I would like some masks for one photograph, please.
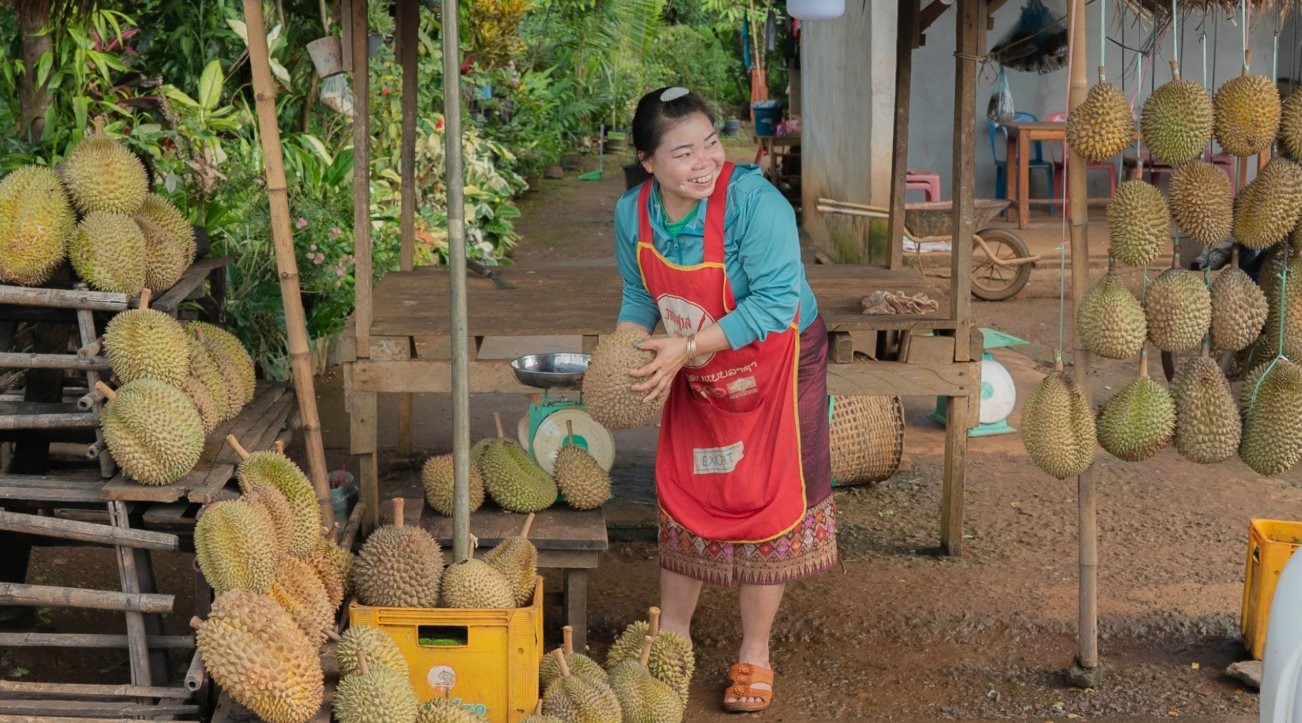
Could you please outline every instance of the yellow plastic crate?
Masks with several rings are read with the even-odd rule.
[[[516,609],[462,609],[370,607],[352,601],[349,606],[350,625],[367,625],[381,628],[396,641],[410,667],[410,680],[419,700],[424,701],[443,694],[436,686],[446,686],[448,696],[472,711],[485,715],[493,723],[516,723],[531,714],[538,699],[538,672],[543,653],[543,580],[538,576],[532,605]]]
[[[1281,572],[1302,541],[1302,522],[1256,519],[1252,519],[1250,524],[1241,625],[1243,643],[1254,659],[1262,660],[1272,599]]]

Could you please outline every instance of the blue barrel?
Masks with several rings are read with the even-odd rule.
[[[757,136],[776,136],[777,125],[782,121],[782,109],[779,105],[768,107],[752,106],[754,121],[754,131]]]

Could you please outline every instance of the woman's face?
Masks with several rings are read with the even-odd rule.
[[[662,194],[671,195],[681,200],[694,202],[709,197],[714,189],[718,174],[725,161],[725,151],[709,118],[704,113],[695,113],[680,120],[663,134],[660,144],[652,156],[643,159],[644,167],[655,176],[660,185]]]

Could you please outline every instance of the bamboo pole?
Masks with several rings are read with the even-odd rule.
[[[469,496],[469,421],[468,330],[466,296],[466,267],[464,201],[464,184],[462,173],[459,20],[457,0],[443,0],[443,71],[445,118],[445,149],[448,198],[448,234],[451,306],[453,447],[454,453],[454,514],[453,537],[454,561],[466,560],[470,555]]]
[[[1099,680],[1099,663],[1097,645],[1097,543],[1096,492],[1091,469],[1078,476],[1079,576],[1078,653],[1068,676],[1073,683],[1082,687],[1097,687]],[[1069,147],[1068,181],[1070,240],[1071,244],[1073,312],[1078,313],[1080,303],[1090,288],[1089,265],[1087,186],[1086,181],[1087,161]],[[1087,91],[1087,60],[1085,0],[1072,0],[1074,8],[1071,12],[1072,53],[1068,113],[1085,101]],[[1086,399],[1091,399],[1091,354],[1078,334],[1073,333],[1074,379]]]
[[[15,605],[64,607],[165,614],[172,611],[174,595],[131,593],[113,591],[12,583],[0,583],[0,605]]]
[[[127,636],[118,634],[102,634],[36,633],[0,633],[0,648],[15,647],[93,648],[126,648],[128,644]],[[148,635],[146,639],[148,647],[155,650],[173,649],[184,650],[194,649],[195,641],[193,635]]]
[[[179,539],[176,535],[65,519],[0,510],[0,530],[55,538],[142,549],[174,551],[179,549]]]
[[[400,224],[401,234],[400,265],[401,271],[411,271],[414,265],[415,157],[418,86],[418,54],[420,10],[418,0],[398,0],[398,29],[402,71],[402,128],[400,164],[401,170],[401,197]],[[411,454],[412,442],[413,395],[406,391],[398,397],[398,454],[404,457]]]
[[[92,356],[84,359],[74,354],[50,354],[7,352],[0,352],[0,368],[54,369],[109,371],[111,367],[106,357],[100,356]]]
[[[354,171],[353,183],[354,201],[355,288],[355,319],[356,353],[359,358],[370,358],[369,343],[372,319],[372,271],[373,265],[370,229],[370,116],[368,13],[368,0],[351,0],[352,17],[347,20],[351,27],[352,73],[354,100],[353,109]]]
[[[129,297],[123,293],[60,289],[32,288],[12,286],[0,286],[0,304],[10,304],[31,307],[42,307],[72,309],[86,309],[98,311],[122,311],[128,309]]]
[[[326,524],[333,522],[333,507],[327,482],[325,455],[317,406],[306,327],[291,227],[281,144],[275,105],[275,88],[271,76],[261,0],[243,0],[248,34],[250,59],[262,147],[266,166],[267,193],[271,209],[271,225],[288,337],[292,372],[306,446],[309,474]]]

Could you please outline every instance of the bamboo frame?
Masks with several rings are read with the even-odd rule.
[[[1096,491],[1091,467],[1078,476],[1079,575],[1078,652],[1068,678],[1085,687],[1096,687],[1099,682],[1097,607],[1097,544]],[[1088,162],[1069,148],[1071,154],[1067,170],[1072,276],[1073,319],[1090,287],[1089,270],[1088,216],[1086,175]],[[1085,101],[1087,91],[1086,0],[1072,0],[1072,33],[1071,68],[1068,113]],[[1092,356],[1079,335],[1073,333],[1074,379],[1085,399],[1091,399],[1091,378]]]
[[[308,470],[326,525],[333,523],[333,507],[326,478],[327,472],[306,327],[291,227],[281,144],[275,105],[275,87],[271,76],[261,0],[243,0],[261,143],[266,165],[267,194],[271,210],[272,232],[287,330],[292,372],[308,459]]]
[[[414,264],[415,200],[415,156],[418,85],[419,6],[415,3],[399,0],[397,4],[397,25],[399,52],[402,76],[401,196],[400,221],[401,234],[400,269],[409,272]],[[413,394],[404,392],[398,398],[398,454],[405,457],[412,453]]]

